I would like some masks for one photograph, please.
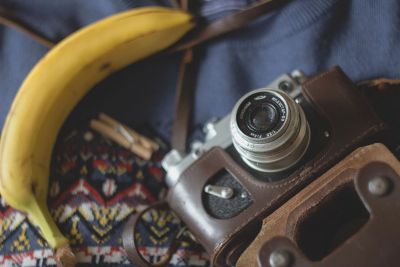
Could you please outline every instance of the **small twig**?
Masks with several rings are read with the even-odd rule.
[[[400,85],[400,79],[399,79],[380,78],[376,79],[375,79],[363,81],[357,84],[360,86],[365,86],[376,87],[379,89],[384,89],[385,86],[390,85]]]
[[[4,10],[4,8],[0,8],[0,24],[13,28],[27,35],[41,44],[49,48],[55,47],[55,43],[49,40],[37,31],[32,28],[13,15],[10,11]]]

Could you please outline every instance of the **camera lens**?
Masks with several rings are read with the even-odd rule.
[[[248,127],[257,132],[261,132],[270,130],[271,129],[275,126],[278,121],[278,113],[276,109],[273,105],[266,103],[264,103],[254,108],[248,113],[248,117],[246,120],[248,124]]]
[[[231,115],[231,132],[234,146],[243,159],[250,167],[259,171],[268,172],[274,172],[286,170],[296,164],[304,154],[308,147],[310,136],[310,132],[307,120],[301,107],[289,96],[284,92],[280,90],[268,89],[260,89],[251,92],[242,97],[237,103],[234,108]]]

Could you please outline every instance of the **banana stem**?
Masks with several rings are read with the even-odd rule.
[[[53,219],[48,209],[46,203],[42,204],[37,201],[37,199],[33,199],[35,200],[31,202],[29,209],[29,214],[32,220],[34,221],[35,225],[38,225],[41,231],[44,238],[49,244],[53,248],[58,248],[67,245],[68,241],[63,235],[58,228]]]
[[[69,245],[66,245],[59,248],[57,248],[55,258],[56,258],[57,266],[58,267],[74,267],[76,264],[76,258]]]

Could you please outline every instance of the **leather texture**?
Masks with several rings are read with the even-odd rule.
[[[135,233],[137,226],[141,219],[141,217],[152,209],[168,209],[168,206],[166,202],[161,201],[152,205],[140,212],[134,213],[125,224],[122,235],[122,240],[125,251],[129,259],[137,265],[141,267],[150,267],[148,266],[160,267],[167,266],[177,247],[175,243],[172,244],[169,249],[164,256],[159,262],[150,264],[139,252],[136,238]]]
[[[377,116],[362,94],[339,68],[335,67],[306,81],[303,86],[303,93],[306,98],[314,107],[318,113],[328,124],[330,139],[325,146],[306,163],[284,180],[277,182],[267,183],[259,181],[253,177],[240,166],[221,148],[216,147],[206,153],[183,173],[179,180],[169,191],[167,198],[169,205],[184,222],[210,255],[212,265],[218,266],[234,265],[242,252],[255,236],[261,225],[261,220],[271,213],[307,184],[320,175],[357,146],[371,142],[377,134],[385,130],[385,125]],[[208,215],[201,203],[202,190],[210,177],[223,168],[227,169],[249,193],[253,200],[253,204],[235,217],[225,220],[215,219]]]
[[[291,255],[291,267],[320,266],[328,267],[339,266],[366,266],[396,266],[400,258],[398,251],[400,244],[400,231],[398,227],[400,216],[396,209],[400,206],[400,164],[394,155],[383,144],[377,143],[356,150],[300,192],[268,217],[264,219],[262,229],[254,241],[241,256],[237,263],[236,267],[270,267],[269,258],[273,251],[284,250]],[[316,210],[324,208],[323,203],[343,186],[348,184],[353,185],[356,192],[369,214],[367,222],[357,231],[322,259],[311,261],[299,248],[296,235],[301,221]],[[386,194],[379,196],[371,194],[368,189],[369,181],[376,177],[385,177],[391,186]],[[322,244],[313,244],[318,247]]]

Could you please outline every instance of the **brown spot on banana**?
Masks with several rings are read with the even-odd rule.
[[[99,69],[100,72],[108,69],[111,67],[111,63],[109,62],[105,62],[107,63],[102,64]]]
[[[35,181],[32,181],[31,185],[31,189],[34,195],[38,192],[36,192],[37,185]]]

